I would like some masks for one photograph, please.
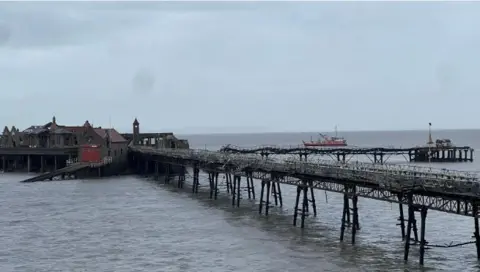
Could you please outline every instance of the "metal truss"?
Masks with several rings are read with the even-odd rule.
[[[390,146],[386,147],[360,147],[356,146],[336,147],[306,147],[301,145],[287,146],[268,146],[268,145],[245,148],[231,145],[227,145],[222,147],[219,151],[237,154],[258,154],[266,157],[292,155],[295,155],[305,160],[309,160],[314,157],[325,156],[335,160],[348,162],[360,155],[365,156],[370,162],[382,164],[386,163],[390,158],[394,157],[398,158],[400,156],[407,162],[411,161],[411,156],[419,152],[431,154],[438,151],[447,151],[443,148],[429,147],[421,147],[399,148]],[[448,150],[452,151],[459,150],[467,152],[468,151],[473,151],[472,148],[466,146],[464,147],[449,147]]]
[[[320,154],[354,154],[358,155],[360,154],[367,155],[365,154],[404,155],[417,150],[432,150],[432,148],[424,147],[399,148],[391,147],[365,147],[349,146],[337,148],[333,147],[322,148],[306,147],[299,145],[280,146],[268,145],[258,146],[249,148],[227,145],[222,147],[219,151],[224,152],[244,154],[261,154],[265,155],[276,154],[295,154],[299,155]],[[464,147],[451,147],[451,149],[462,150],[472,150],[472,148],[466,146]],[[433,151],[437,148],[433,147]]]
[[[257,179],[268,178],[270,174],[282,177],[279,182],[294,185],[301,185],[303,180],[311,180],[315,181],[312,186],[316,189],[338,192],[344,192],[344,185],[353,186],[359,186],[358,195],[369,198],[393,202],[407,203],[406,199],[398,200],[398,193],[415,192],[414,204],[425,206],[441,211],[458,214],[472,215],[472,204],[465,204],[466,198],[471,202],[480,201],[480,179],[477,173],[403,165],[382,165],[358,162],[352,163],[345,163],[328,160],[320,160],[307,162],[296,159],[268,159],[256,154],[236,154],[203,150],[179,149],[157,149],[149,147],[133,146],[131,150],[146,156],[154,156],[156,160],[193,166],[241,175],[246,172],[254,172]]]
[[[276,182],[297,186],[304,186],[311,187],[315,189],[345,194],[345,187],[351,187],[356,186],[356,195],[361,197],[389,202],[392,203],[400,203],[408,205],[407,195],[408,191],[395,191],[378,188],[359,185],[352,183],[342,183],[317,180],[311,180],[312,183],[306,182],[306,180],[287,176],[274,178]],[[413,205],[428,207],[430,209],[455,214],[479,217],[478,215],[473,215],[473,207],[470,201],[463,200],[441,196],[433,196],[423,195],[421,190],[412,190],[413,198]],[[272,180],[270,173],[258,172],[254,172],[252,176],[256,179],[265,179]]]

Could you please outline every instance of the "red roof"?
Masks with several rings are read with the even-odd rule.
[[[74,133],[76,133],[82,131],[84,131],[82,130],[86,127],[82,126],[60,126],[63,128],[69,130]]]
[[[98,135],[104,139],[105,139],[107,135],[107,131],[108,131],[112,143],[125,142],[129,141],[127,140],[118,132],[114,129],[95,128],[94,129],[94,130]]]

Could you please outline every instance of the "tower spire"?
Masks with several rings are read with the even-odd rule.
[[[429,123],[429,136],[427,144],[431,145],[432,144],[433,144],[432,134],[431,133],[431,129],[432,123]]]

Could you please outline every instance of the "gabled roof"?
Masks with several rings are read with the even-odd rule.
[[[23,133],[28,134],[38,134],[46,132],[48,132],[48,129],[43,126],[30,126],[30,127],[24,130]]]
[[[114,129],[95,128],[94,129],[95,133],[96,133],[101,137],[104,139],[107,137],[107,132],[109,135],[112,143],[128,142],[127,141],[119,132]]]
[[[53,132],[55,134],[72,134],[72,131],[61,127],[58,127],[54,129]]]

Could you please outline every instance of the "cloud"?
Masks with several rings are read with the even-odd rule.
[[[460,97],[478,97],[478,84],[475,73],[478,69],[478,56],[479,35],[476,31],[478,4],[433,3],[275,2],[267,3],[237,2],[182,3],[166,2],[96,2],[17,3],[1,2],[0,7],[0,88],[4,93],[5,104],[0,117],[21,127],[36,123],[42,123],[54,113],[58,119],[71,123],[92,119],[99,124],[108,125],[109,115],[116,125],[126,130],[135,116],[150,130],[178,130],[196,132],[202,128],[227,127],[231,130],[253,128],[268,130],[326,130],[337,124],[344,129],[387,129],[424,127],[427,118],[443,118],[434,122],[445,127],[466,126],[469,122],[459,123],[461,110],[446,116],[442,108],[450,107],[450,100]],[[473,106],[475,99],[470,98],[463,108]]]

